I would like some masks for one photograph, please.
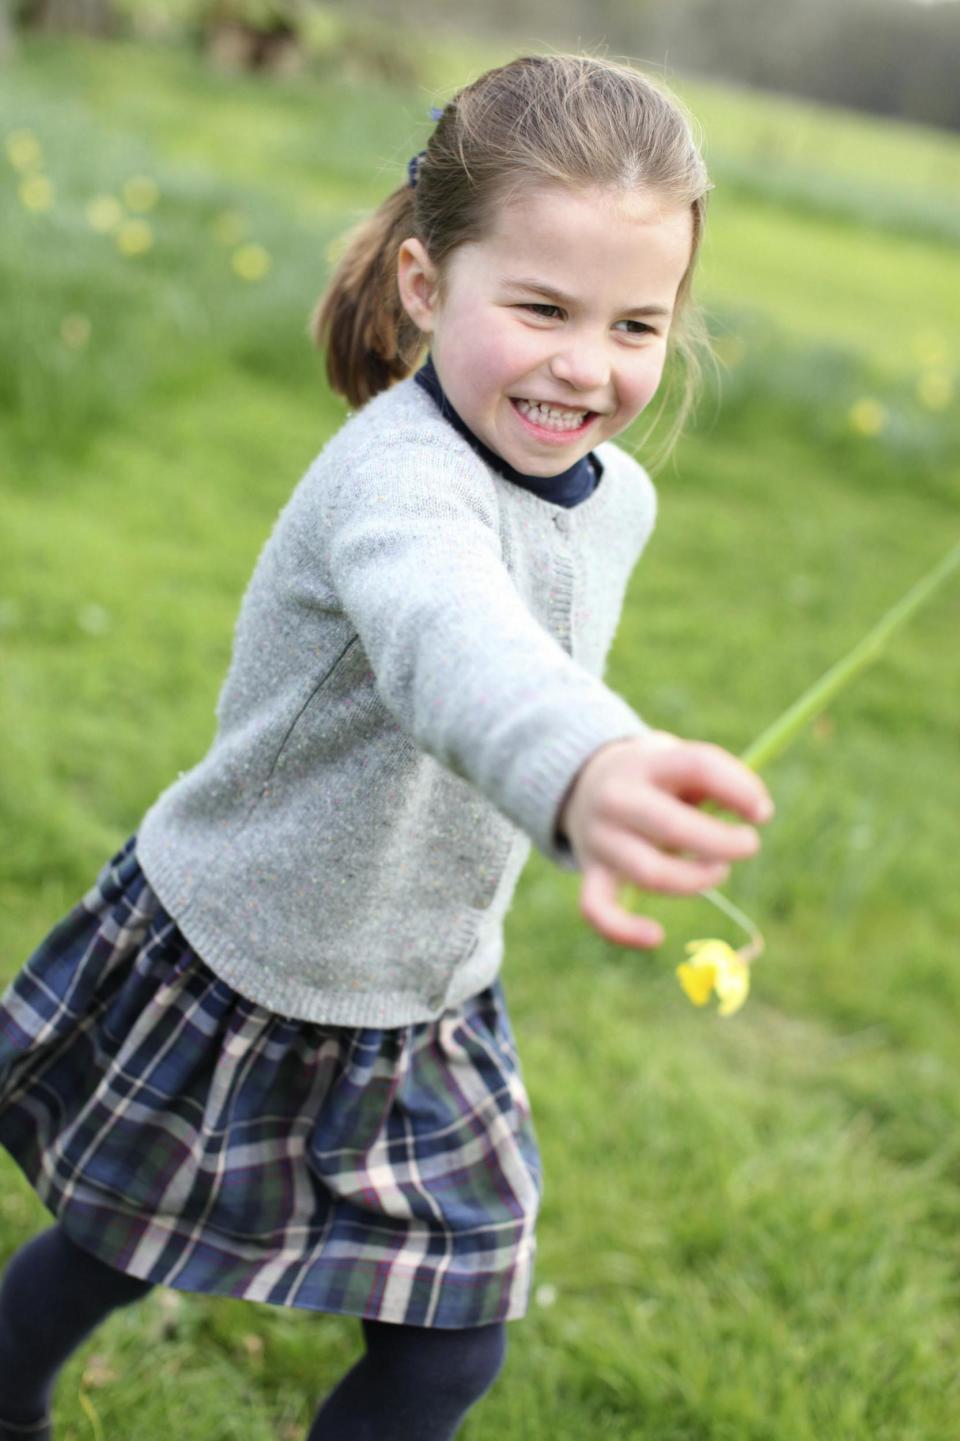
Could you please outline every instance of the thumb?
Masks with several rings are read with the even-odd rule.
[[[662,943],[664,937],[663,928],[649,917],[638,916],[624,910],[617,902],[618,877],[610,869],[593,863],[586,868],[580,895],[580,911],[587,923],[606,939],[618,945],[644,949],[651,949]]]

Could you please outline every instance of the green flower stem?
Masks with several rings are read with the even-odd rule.
[[[960,543],[958,543],[887,612],[876,625],[849,653],[833,666],[757,738],[740,756],[741,761],[752,769],[759,770],[785,751],[809,721],[824,710],[831,700],[858,674],[880,656],[888,639],[945,581],[960,565]],[[754,959],[763,950],[763,937],[752,922],[717,890],[702,892],[705,898],[744,928],[751,937],[751,944],[742,953],[745,959]],[[716,807],[708,802],[704,809],[711,811]]]
[[[833,666],[775,721],[741,754],[740,759],[752,769],[759,770],[781,754],[793,741],[807,722],[820,713],[844,686],[871,663],[878,659],[891,635],[920,607],[960,564],[960,544],[956,544],[936,567],[919,580],[883,617],[873,629],[843,658]]]
[[[703,897],[723,912],[746,932],[750,938],[750,944],[740,949],[739,953],[744,960],[751,962],[764,951],[764,938],[752,920],[720,891],[712,889],[702,893]]]
[[[879,657],[890,636],[920,607],[960,564],[960,544],[958,544],[883,616],[876,626],[843,658],[832,667],[774,722],[741,754],[740,759],[752,769],[759,770],[787,749],[808,721],[820,713],[848,682]],[[739,951],[743,959],[751,961],[763,952],[763,937],[752,921],[719,891],[709,890],[703,893],[704,898],[741,926],[750,936],[750,944]]]

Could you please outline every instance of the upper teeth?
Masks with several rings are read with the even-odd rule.
[[[588,414],[586,410],[572,410],[549,406],[544,403],[518,398],[515,403],[520,411],[538,424],[557,429],[572,429],[580,426]]]

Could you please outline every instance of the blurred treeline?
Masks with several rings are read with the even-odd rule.
[[[183,41],[207,50],[220,63],[245,68],[295,69],[354,56],[366,68],[401,80],[416,79],[416,48],[411,39],[423,28],[504,39],[515,37],[519,47],[604,49],[668,72],[688,72],[942,127],[960,130],[960,4],[957,0],[655,0],[483,0],[403,0],[246,0],[0,0],[0,48],[13,49],[18,28],[77,29],[90,33]]]

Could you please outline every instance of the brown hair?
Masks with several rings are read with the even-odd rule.
[[[443,262],[459,244],[481,240],[490,230],[493,213],[523,186],[545,182],[572,187],[649,188],[676,205],[690,205],[693,221],[691,258],[679,287],[669,346],[684,360],[684,387],[667,446],[675,439],[692,404],[699,379],[698,351],[707,347],[705,326],[690,297],[692,276],[703,233],[709,179],[686,115],[674,98],[635,69],[605,59],[563,54],[523,57],[488,72],[456,94],[445,107],[418,163],[416,187],[406,184],[393,192],[374,214],[347,236],[346,249],[312,317],[311,330],[316,343],[326,350],[326,372],[332,388],[357,407],[416,368],[425,340],[403,309],[396,280],[397,255],[404,238],[419,237],[443,280]]]

